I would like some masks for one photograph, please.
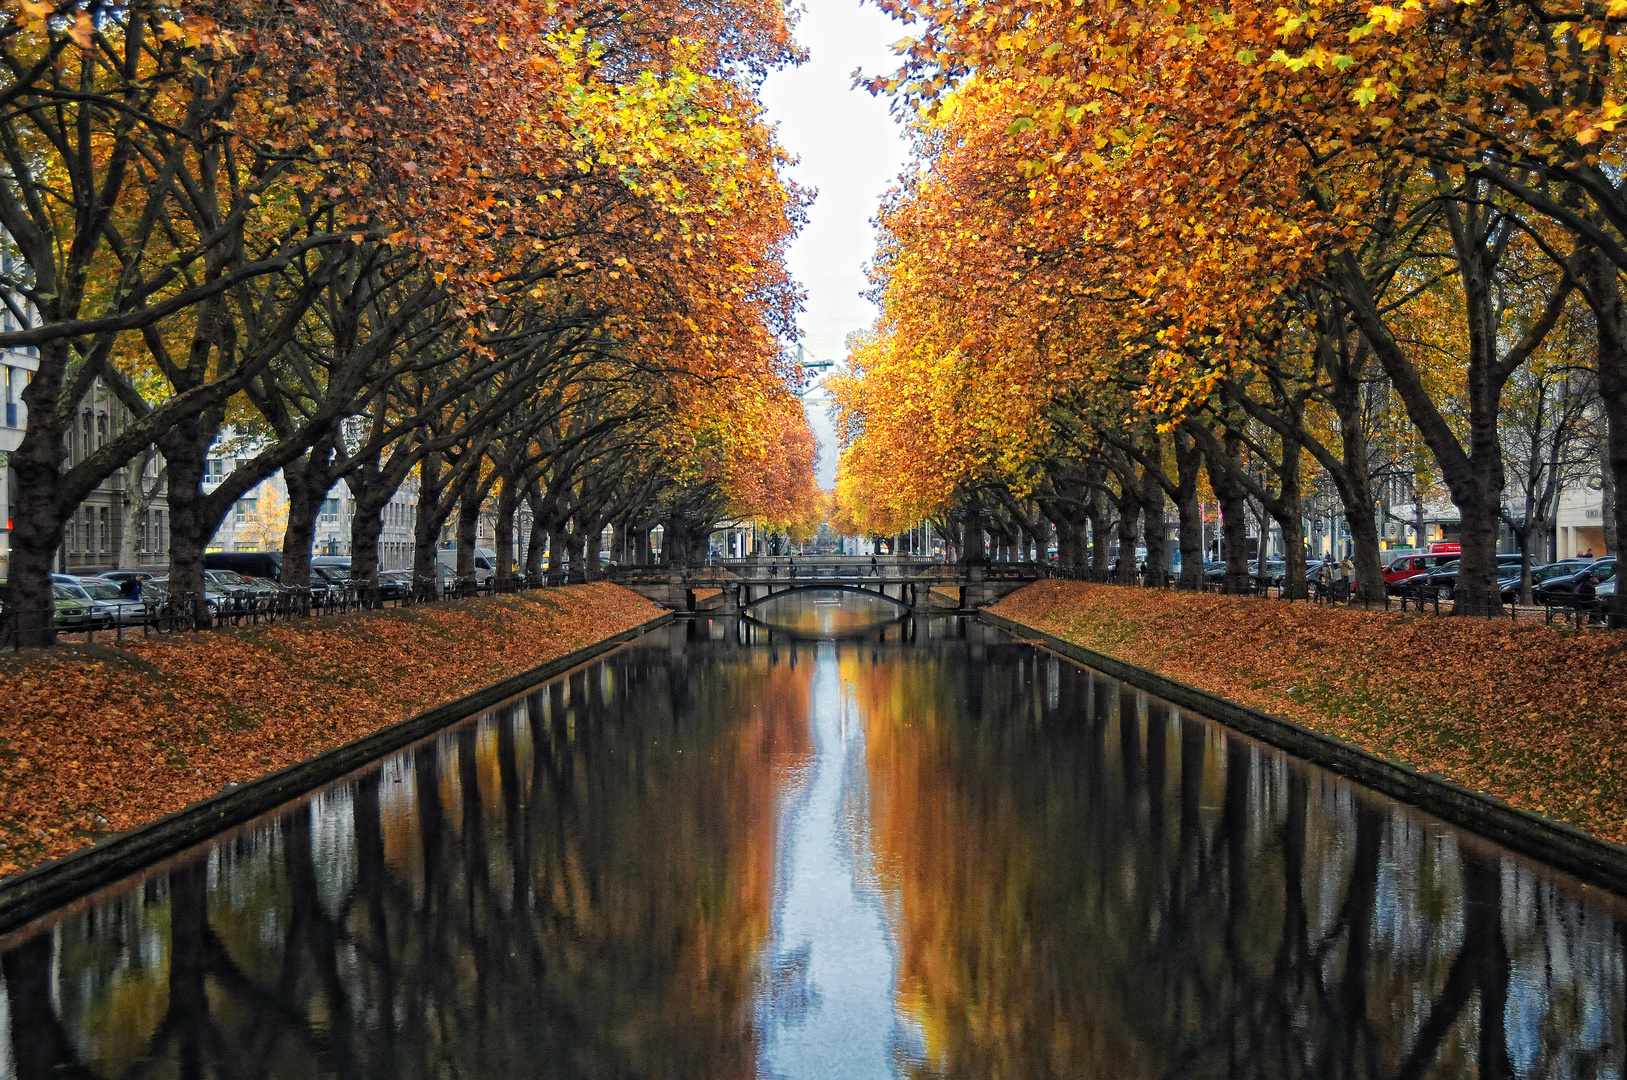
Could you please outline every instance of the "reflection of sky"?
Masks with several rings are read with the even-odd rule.
[[[774,920],[761,973],[757,1005],[762,1074],[782,1078],[895,1077],[893,992],[898,968],[897,947],[871,867],[869,792],[864,729],[841,684],[835,644],[819,645],[809,713],[815,753],[810,769],[792,781],[780,799],[780,860],[776,871]]]

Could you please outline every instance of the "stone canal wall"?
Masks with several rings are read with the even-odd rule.
[[[664,614],[654,604],[616,585],[594,584],[243,629],[150,638],[121,647],[67,647],[0,658],[0,875],[88,846],[100,835],[130,830],[236,785],[295,764],[644,624]]]
[[[989,609],[995,616],[1182,685],[1286,721],[1403,767],[1424,780],[1438,779],[1494,797],[1506,806],[1565,823],[1617,846],[1627,841],[1627,639],[1618,634],[1567,631],[1538,624],[1359,611],[1252,598],[1156,591],[1055,581],[1034,584]]]

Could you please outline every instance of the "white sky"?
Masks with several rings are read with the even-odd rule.
[[[872,5],[855,0],[804,0],[806,8],[796,32],[810,59],[801,67],[771,74],[762,93],[771,120],[778,124],[780,142],[800,161],[791,174],[801,185],[818,190],[808,223],[790,251],[790,268],[808,292],[801,324],[805,349],[812,359],[842,361],[847,334],[871,325],[876,309],[859,294],[867,287],[863,267],[874,251],[873,219],[882,194],[893,184],[908,154],[904,129],[889,116],[888,100],[851,87],[853,71],[860,67],[868,75],[890,72],[898,65],[888,46],[906,35],[905,28]],[[834,485],[835,438],[825,407],[814,405],[809,409],[812,426],[821,443],[820,482],[828,488]]]

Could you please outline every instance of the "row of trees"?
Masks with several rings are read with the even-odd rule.
[[[1627,481],[1627,192],[1620,175],[1622,4],[1374,4],[1078,5],[1032,0],[991,8],[931,0],[888,0],[889,9],[917,25],[900,72],[872,84],[913,108],[918,167],[887,203],[874,275],[884,314],[858,342],[837,390],[844,447],[839,490],[845,513],[884,533],[919,515],[1056,525],[1064,560],[1084,564],[1081,536],[1095,537],[1094,563],[1105,568],[1109,532],[1130,546],[1145,521],[1150,569],[1164,569],[1164,507],[1177,506],[1186,583],[1200,574],[1203,499],[1219,501],[1233,581],[1244,581],[1246,506],[1281,527],[1291,587],[1301,584],[1308,494],[1331,489],[1350,525],[1360,590],[1380,596],[1380,493],[1391,480],[1446,494],[1461,515],[1463,563],[1457,610],[1482,614],[1498,602],[1495,549],[1501,521],[1535,550],[1564,481],[1603,475],[1611,549],[1627,527],[1627,503],[1609,496]]]
[[[768,69],[799,60],[781,4],[514,0],[367,5],[246,0],[4,0],[0,220],[10,243],[0,289],[21,329],[0,334],[0,346],[36,346],[40,365],[24,393],[30,426],[10,462],[16,480],[7,618],[51,609],[49,575],[66,523],[97,484],[156,450],[163,458],[171,517],[171,592],[202,596],[202,551],[235,501],[280,468],[289,486],[285,581],[306,584],[314,518],[331,487],[343,480],[354,494],[354,573],[375,581],[382,510],[409,475],[419,483],[415,569],[429,577],[441,531],[455,515],[462,560],[470,559],[479,508],[496,500],[500,563],[511,565],[515,511],[528,502],[537,534],[586,563],[598,559],[597,533],[612,519],[636,533],[660,522],[677,557],[726,514],[750,513],[787,527],[819,512],[809,436],[782,349],[800,299],[783,263],[806,197],[780,176],[785,158],[762,119],[757,90]],[[110,440],[77,444],[73,418],[91,391],[114,396],[133,420]],[[209,450],[228,428],[254,448],[219,484],[203,487]],[[49,620],[17,624],[25,641],[49,639]]]

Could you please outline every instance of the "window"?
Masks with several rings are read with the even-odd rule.
[[[339,500],[334,498],[328,498],[322,503],[321,510],[321,515],[323,519],[329,521],[336,520],[338,514]]]
[[[238,552],[258,552],[258,543],[251,543],[241,542],[234,545],[234,550]]]
[[[82,426],[81,459],[90,455],[92,451],[92,431],[93,421],[91,412],[87,410],[82,413]]]
[[[111,551],[110,513],[108,507],[102,507],[99,512],[100,522],[100,551],[106,553]]]
[[[208,458],[205,464],[204,483],[219,483],[224,475],[224,460],[217,458]]]
[[[257,515],[257,498],[245,498],[237,501],[236,506],[236,520],[242,521]]]

